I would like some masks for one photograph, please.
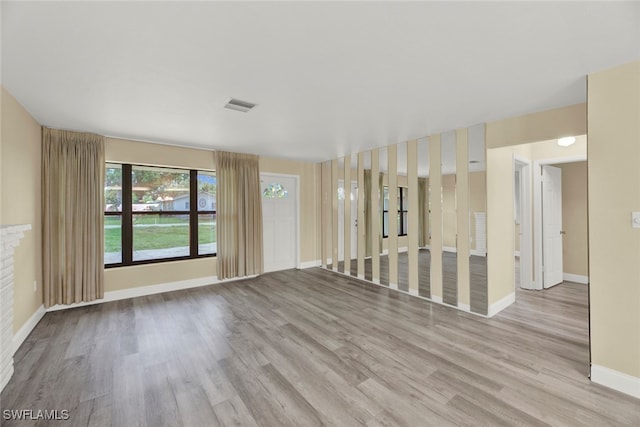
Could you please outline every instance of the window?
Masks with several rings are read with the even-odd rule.
[[[397,200],[398,211],[397,212],[397,231],[398,236],[406,236],[408,229],[408,188],[404,187],[398,187]],[[388,187],[384,186],[383,189],[383,202],[382,221],[383,237],[388,237],[389,194]]]
[[[214,172],[142,166],[123,164],[107,164],[105,180],[105,244],[104,263],[108,267],[210,256],[216,255],[216,180]]]

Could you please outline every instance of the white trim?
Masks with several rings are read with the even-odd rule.
[[[467,312],[471,312],[470,305],[471,304],[468,304],[458,303],[458,307],[457,308],[463,311]]]
[[[382,253],[379,255],[388,255],[389,253],[388,249],[382,249]]]
[[[358,277],[357,278],[360,280],[365,280],[365,276],[360,274],[356,276]]]
[[[398,290],[398,284],[394,283],[389,283],[389,288],[394,290]]]
[[[629,375],[606,367],[595,364],[591,364],[591,381],[640,399],[640,378]]]
[[[413,296],[419,296],[419,291],[418,289],[414,289],[410,288],[408,291],[408,295],[409,294]]]
[[[589,280],[588,276],[572,274],[570,273],[563,273],[563,281],[569,281],[584,284],[588,284]]]
[[[47,312],[55,311],[85,306],[131,298],[150,295],[167,292],[204,286],[216,284],[257,277],[256,275],[242,277],[222,280],[218,280],[216,276],[209,276],[187,280],[138,287],[115,291],[105,292],[104,298],[87,302],[83,302],[66,305],[59,304],[48,308]]]
[[[408,252],[408,247],[406,246],[404,247],[398,247],[398,253],[407,252]]]
[[[297,268],[300,269],[304,269],[321,266],[321,260],[313,260],[315,261],[311,261],[303,262],[299,263]]]
[[[443,300],[441,296],[432,295],[431,298],[432,301],[439,304],[443,304]]]
[[[470,255],[486,257],[487,253],[486,250],[484,250],[470,249]]]
[[[45,314],[47,312],[42,304],[29,318],[20,328],[13,336],[12,341],[12,354],[15,354],[16,352],[32,331]]]
[[[453,247],[452,247],[443,246],[442,249],[443,252],[457,253],[457,248]]]
[[[489,306],[488,313],[487,317],[492,317],[509,306],[515,302],[515,291],[514,293],[509,294],[501,299],[494,303]]]
[[[0,372],[0,391],[2,391],[11,379],[14,372],[13,360],[12,359],[10,364],[9,362],[4,370],[5,371]]]
[[[514,256],[515,256],[519,258],[521,253],[519,252],[521,251],[518,250],[514,251]]]

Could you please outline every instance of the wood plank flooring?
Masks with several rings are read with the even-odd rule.
[[[68,409],[70,414],[69,426],[307,426],[326,425],[409,426],[493,425],[640,426],[640,401],[588,382],[587,286],[567,283],[543,292],[518,292],[516,303],[494,318],[488,320],[318,268],[265,274],[257,278],[67,310],[47,313],[15,355],[15,374],[0,396],[2,409]],[[3,426],[50,425],[46,422],[2,421]]]
[[[471,255],[469,259],[470,271],[470,304],[472,312],[486,315],[488,311],[487,276],[487,262],[486,257]],[[457,289],[457,253],[442,252],[443,302],[452,305],[457,305],[458,298]],[[431,298],[430,277],[431,256],[429,249],[420,249],[418,253],[418,291],[420,296]],[[399,252],[398,257],[398,289],[407,292],[409,288],[408,271],[408,252]],[[389,285],[389,260],[388,255],[380,255],[380,284],[385,286]],[[369,257],[365,262],[365,279],[371,281],[372,261]],[[352,259],[350,265],[350,275],[357,278],[357,259]],[[343,261],[339,261],[337,266],[338,272],[345,273]],[[332,269],[331,264],[327,268]]]

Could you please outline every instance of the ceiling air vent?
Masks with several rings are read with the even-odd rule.
[[[257,104],[232,98],[230,98],[225,102],[224,108],[226,108],[238,111],[244,112],[248,112],[258,105]]]

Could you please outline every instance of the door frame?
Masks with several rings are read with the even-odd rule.
[[[532,262],[532,222],[531,213],[532,209],[531,188],[531,170],[532,164],[531,160],[525,158],[514,154],[514,179],[516,169],[520,170],[520,225],[520,230],[521,234],[520,241],[520,287],[526,289],[534,289]],[[515,289],[515,280],[514,282],[514,291]]]
[[[535,160],[533,170],[533,192],[534,196],[533,200],[534,208],[534,267],[535,277],[533,289],[540,290],[544,289],[543,284],[543,271],[542,258],[543,254],[542,217],[542,165],[550,165],[588,161],[587,155],[575,155],[556,158]]]
[[[294,204],[295,210],[295,215],[294,215],[296,224],[295,227],[295,237],[294,241],[295,247],[295,264],[297,269],[301,269],[304,268],[300,260],[301,259],[300,254],[300,175],[287,174],[268,172],[260,172],[260,179],[266,176],[272,177],[276,177],[293,178],[295,182],[295,189],[296,203]],[[260,196],[262,197],[262,193]]]

